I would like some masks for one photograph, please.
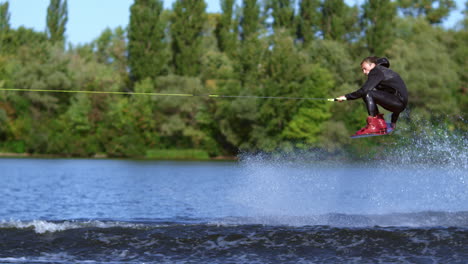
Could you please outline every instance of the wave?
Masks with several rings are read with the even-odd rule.
[[[57,221],[36,220],[28,221],[17,221],[15,220],[7,221],[3,220],[5,221],[0,222],[0,230],[10,229],[27,230],[31,230],[38,234],[51,233],[64,231],[73,229],[96,228],[112,228],[116,227],[121,228],[127,228],[132,229],[145,228],[145,225],[136,223],[123,222],[115,221],[83,220]]]
[[[416,228],[433,227],[468,227],[468,211],[464,212],[438,212],[426,211],[428,212],[408,213],[400,213],[376,215],[329,214],[313,216],[277,216],[229,217],[214,219],[140,219],[129,221],[95,220],[77,220],[55,221],[39,220],[25,221],[13,220],[0,222],[0,230],[8,229],[31,230],[38,234],[59,232],[74,229],[99,228],[103,229],[116,228],[139,229],[156,228],[177,225],[197,225],[201,224],[205,225],[226,226],[258,225],[271,226],[289,226],[293,227],[310,226],[327,226],[348,228],[361,227],[412,227]]]
[[[468,259],[466,244],[468,237],[467,212],[450,214],[450,217],[461,218],[463,226],[447,227],[436,226],[428,227],[377,227],[373,226],[357,227],[345,227],[316,225],[294,226],[253,224],[255,219],[224,219],[209,223],[172,223],[157,221],[124,222],[110,221],[38,221],[23,222],[13,221],[3,222],[0,227],[0,263],[37,263],[52,262],[59,263],[94,262],[121,263],[144,262],[172,263],[176,262],[195,263],[209,262],[224,263],[297,263],[324,262],[331,263],[422,262],[463,263]]]

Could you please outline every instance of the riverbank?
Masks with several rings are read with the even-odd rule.
[[[169,155],[166,157],[162,156],[150,157],[111,157],[105,154],[96,154],[92,156],[86,157],[80,157],[69,155],[64,155],[42,154],[20,153],[16,153],[0,152],[0,158],[19,158],[56,159],[64,158],[67,159],[118,159],[141,160],[169,160],[192,161],[237,161],[239,157],[233,156],[220,156],[203,158],[199,158],[183,156],[179,156]]]

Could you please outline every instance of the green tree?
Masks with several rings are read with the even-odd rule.
[[[251,136],[254,128],[257,124],[258,116],[259,100],[254,98],[237,98],[230,100],[221,100],[216,102],[216,108],[214,111],[214,118],[219,136],[216,138],[226,151],[235,155],[239,149],[246,150],[253,150]],[[220,94],[245,95],[251,95],[254,93],[247,87],[242,87],[240,80],[232,80],[219,81],[218,85]]]
[[[9,6],[9,2],[4,2],[6,3],[0,3],[0,52],[5,44],[5,41],[8,33],[10,29],[10,19]]]
[[[154,113],[154,101],[152,97],[139,95],[123,96],[113,96],[106,97],[107,108],[100,124],[97,128],[98,141],[103,147],[104,152],[113,157],[144,157],[149,149],[154,148],[159,142],[160,137],[156,130],[157,117]],[[154,92],[155,88],[152,80],[149,78],[135,84],[135,92],[142,93]]]
[[[139,136],[145,147],[145,150],[149,149],[154,148],[158,141],[158,135],[156,129],[156,122],[154,116],[154,99],[148,96],[141,96],[135,95],[130,98],[130,107],[129,111],[132,115],[136,133]],[[138,93],[146,93],[153,92],[155,89],[152,79],[146,79],[136,84],[135,91]]]
[[[95,53],[97,57],[97,62],[108,65],[111,65],[120,75],[123,79],[127,79],[127,68],[128,62],[126,54],[127,54],[126,34],[124,29],[118,26],[115,30],[107,29],[103,31],[100,37],[96,40],[94,42],[96,49]]]
[[[42,32],[37,32],[32,29],[29,29],[21,26],[17,29],[11,29],[6,36],[6,39],[0,49],[6,54],[15,55],[19,52],[26,50],[25,52],[30,52],[27,50],[32,50],[44,44],[47,40],[47,35]]]
[[[320,27],[321,15],[319,10],[320,4],[320,0],[300,0],[299,5],[299,12],[297,30],[297,35],[298,39],[302,40],[306,45],[310,43],[314,38],[318,31],[319,33]]]
[[[9,118],[5,110],[1,107],[0,108],[0,142],[4,142],[8,137],[9,133],[10,135]],[[0,147],[1,149],[1,144]]]
[[[295,19],[294,14],[294,5],[295,1],[289,0],[272,0],[270,4],[272,10],[273,24],[273,29],[276,31],[282,28],[287,29],[293,32]]]
[[[341,40],[346,33],[345,22],[343,21],[344,17],[344,10],[346,5],[343,0],[324,0],[322,4],[322,32],[324,39]]]
[[[436,121],[440,118],[460,112],[454,96],[459,85],[459,77],[456,70],[456,64],[451,58],[446,46],[437,39],[443,37],[443,32],[441,28],[431,27],[425,20],[419,19],[416,20],[403,21],[403,23],[410,23],[412,29],[409,39],[397,39],[393,45],[389,50],[389,56],[392,60],[393,67],[402,77],[406,82],[409,92],[409,108],[412,114],[418,114],[422,117]],[[403,28],[407,26],[398,24],[398,28]]]
[[[438,24],[442,22],[446,18],[447,18],[451,11],[455,9],[456,6],[454,0],[398,0],[397,3],[399,8],[405,16],[419,17],[424,16],[428,22],[432,24]]]
[[[379,56],[383,56],[386,49],[390,47],[394,38],[394,30],[395,24],[394,19],[396,16],[396,8],[393,2],[389,0],[366,0],[362,7],[363,11],[361,20],[362,28],[364,27],[366,46],[370,53]]]
[[[131,111],[132,106],[128,97],[118,96],[112,96],[107,99],[109,107],[105,113],[104,120],[97,130],[98,137],[100,142],[103,146],[104,152],[111,157],[140,157],[144,156],[146,147],[139,134],[136,126],[134,117]]]
[[[65,37],[66,26],[68,19],[67,0],[51,0],[47,10],[47,34],[49,38],[52,43],[60,42],[64,43]]]
[[[217,40],[219,50],[227,54],[232,57],[236,53],[237,37],[238,32],[237,29],[237,24],[233,17],[235,0],[221,0],[221,9],[222,11],[216,26],[215,32]]]
[[[239,78],[234,71],[234,64],[227,54],[216,51],[207,51],[202,58],[202,64],[201,79],[207,82],[206,85],[209,89],[211,87],[215,90],[217,89],[216,82],[219,80],[231,80]],[[215,83],[208,83],[213,82]]]
[[[324,0],[321,7],[322,15],[322,23],[321,21],[322,34],[324,39],[339,40],[343,41],[346,40],[350,40],[354,38],[357,30],[356,26],[358,15],[358,11],[357,7],[351,7],[347,6],[344,0]]]
[[[11,129],[9,113],[12,114],[14,110],[9,102],[7,102],[7,97],[4,92],[0,92],[0,150],[2,147],[1,141],[2,142],[6,141],[11,135]],[[6,68],[5,70],[6,59],[0,55],[0,88],[4,88],[6,75],[8,74]]]
[[[217,13],[207,13],[206,16],[206,20],[201,34],[202,36],[202,56],[208,51],[215,51],[215,50],[219,51],[218,39],[216,33],[218,25],[219,22],[221,18],[221,14]]]
[[[456,69],[460,78],[461,83],[456,96],[458,99],[461,113],[465,113],[465,120],[468,112],[468,49],[466,48],[468,45],[468,0],[465,4],[464,17],[462,21],[463,28],[454,33],[454,42],[450,49],[453,53],[453,60],[458,64]]]
[[[462,23],[464,27],[464,30],[467,31],[468,31],[468,0],[465,4],[465,8],[463,12],[464,16]]]
[[[124,109],[122,116],[116,114],[116,109],[121,110],[120,105],[121,99],[127,100],[129,98],[121,95],[116,96],[108,94],[91,94],[93,95],[80,96],[76,95],[72,97],[70,103],[67,104],[67,108],[61,111],[66,114],[60,116],[59,121],[59,131],[67,131],[67,132],[56,134],[54,138],[61,137],[71,142],[81,142],[81,144],[71,143],[66,149],[73,155],[86,156],[109,151],[109,155],[119,156],[126,149],[115,147],[123,151],[116,155],[112,143],[121,142],[117,140],[121,136],[127,136],[127,140],[132,140],[128,138],[127,131],[114,129],[121,122],[134,122],[124,114],[129,110]],[[84,52],[78,49],[69,50],[70,62],[67,67],[68,72],[72,73],[70,80],[71,89],[76,90],[111,92],[121,91],[126,85],[125,81],[126,77],[120,74],[113,63],[105,62],[100,62],[101,56],[89,57],[79,55]],[[134,144],[127,144],[129,150],[127,155],[139,155],[138,144],[136,140]],[[65,148],[57,144],[56,149]],[[122,117],[122,120],[117,120],[118,117]],[[125,144],[124,140],[121,144]]]
[[[24,47],[18,57],[19,63],[19,69],[13,74],[13,87],[24,89],[70,90],[73,84],[71,74],[69,67],[70,59],[64,51],[60,44],[54,45],[48,43],[44,43],[33,47]],[[60,93],[30,92],[25,92],[23,96],[27,98],[32,104],[36,110],[45,115],[59,113],[69,102],[70,94]]]
[[[176,74],[184,76],[197,76],[200,72],[200,61],[202,57],[203,49],[202,45],[203,29],[207,18],[205,10],[206,8],[206,4],[204,0],[194,0],[190,1],[178,0],[173,5],[174,12],[171,21],[171,44],[174,68]]]
[[[357,58],[353,57],[352,53],[347,43],[330,40],[322,40],[318,39],[313,41],[306,51],[310,58],[310,60],[324,68],[332,74],[335,85],[329,90],[329,94],[325,97],[333,97],[345,94],[354,91],[365,81],[360,70],[359,64],[362,58]],[[330,111],[332,116],[325,126],[323,131],[327,134],[323,139],[324,145],[334,147],[348,143],[348,136],[362,125],[362,121],[366,115],[358,101],[358,103],[334,104]]]
[[[267,44],[263,39],[259,37],[261,32],[260,26],[262,23],[260,15],[260,7],[256,0],[244,0],[242,9],[242,13],[240,23],[240,36],[241,40],[240,45],[240,49],[238,58],[238,71],[242,84],[247,87],[251,84],[256,85],[262,73],[262,66],[261,64],[262,58],[265,53]]]
[[[155,106],[155,112],[159,114],[154,118],[157,125],[158,134],[161,138],[161,143],[158,147],[162,149],[169,149],[173,148],[186,149],[204,149],[212,153],[218,151],[208,128],[210,121],[209,113],[207,108],[209,105],[208,98],[204,97],[182,97],[178,98],[172,97],[160,97]],[[159,77],[156,81],[156,90],[163,93],[207,94],[207,88],[202,85],[199,78],[170,75],[169,76]]]
[[[242,15],[240,21],[240,26],[241,30],[240,35],[242,41],[245,41],[246,39],[255,38],[258,36],[259,27],[260,23],[260,7],[256,0],[243,0],[242,9]]]
[[[94,125],[90,117],[92,110],[92,101],[88,95],[81,94],[74,95],[68,108],[59,118],[53,121],[55,128],[54,130],[49,130],[50,135],[47,146],[47,152],[50,153],[61,154],[69,156],[77,156],[86,157],[97,153],[99,149],[94,131]]]
[[[2,32],[5,30],[9,30],[10,28],[10,19],[9,6],[9,2],[5,2],[0,4],[0,31]]]
[[[243,144],[248,142],[249,137],[255,117],[257,104],[255,99],[237,98],[212,100],[204,104],[203,118],[204,122],[202,127],[207,135],[216,140],[218,148],[222,148],[219,152],[225,154],[236,155],[240,146],[245,147]],[[227,95],[251,95],[255,92],[247,88],[242,88],[239,79],[238,73],[235,68],[236,61],[229,58],[226,54],[214,51],[208,51],[203,58],[202,77],[205,81],[205,86],[209,93]]]
[[[130,69],[130,75],[133,82],[138,82],[148,78],[154,78],[168,73],[167,63],[169,60],[169,52],[167,46],[167,40],[165,36],[166,23],[162,16],[163,12],[163,2],[160,0],[135,0],[130,10],[130,22],[128,32],[128,65]]]
[[[306,100],[288,100],[266,99],[258,102],[259,108],[257,121],[250,136],[251,146],[255,149],[270,151],[280,148],[285,149],[296,147],[309,147],[318,142],[323,123],[330,118],[329,105]],[[310,62],[307,54],[296,47],[293,38],[289,36],[287,32],[284,31],[274,35],[272,48],[268,53],[266,72],[267,78],[262,86],[262,95],[267,96],[292,97],[325,97],[329,94],[329,90],[333,85],[332,76],[328,71]]]

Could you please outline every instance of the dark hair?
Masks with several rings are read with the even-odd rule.
[[[364,62],[369,63],[374,63],[374,64],[383,66],[387,68],[390,68],[390,63],[388,59],[384,57],[380,58],[375,56],[372,56],[364,58],[360,65],[362,65]]]
[[[377,64],[377,62],[379,59],[379,57],[374,56],[371,56],[364,58],[361,63],[361,66],[364,62],[368,63],[372,63]]]

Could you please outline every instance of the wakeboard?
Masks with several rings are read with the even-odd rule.
[[[393,131],[393,127],[392,129],[391,123],[386,123],[387,125],[387,133],[383,134],[367,134],[361,135],[351,136],[351,138],[362,138],[369,137],[382,136],[391,134]]]

